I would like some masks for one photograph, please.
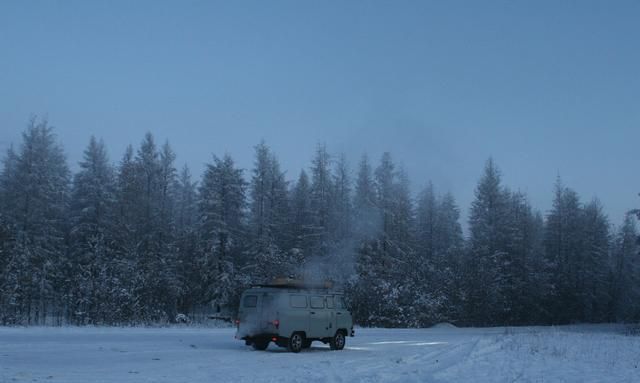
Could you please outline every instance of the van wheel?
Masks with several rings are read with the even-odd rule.
[[[287,344],[287,349],[291,352],[297,353],[301,351],[303,347],[304,341],[305,340],[302,334],[297,332],[293,333],[289,340]]]
[[[269,342],[270,341],[262,340],[255,340],[252,345],[255,350],[263,351],[267,349]]]
[[[344,348],[346,340],[344,333],[341,331],[337,331],[335,335],[330,340],[330,349],[335,350],[341,350]]]

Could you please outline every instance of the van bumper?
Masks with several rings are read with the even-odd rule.
[[[250,336],[245,336],[240,339],[245,341],[245,345],[251,345],[257,341],[266,341],[273,342],[277,345],[281,347],[286,347],[288,339],[277,334],[266,333],[262,334]]]

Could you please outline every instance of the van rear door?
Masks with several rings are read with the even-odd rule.
[[[257,325],[259,321],[259,314],[260,296],[258,293],[251,292],[243,294],[240,304],[238,319],[239,319],[238,336],[240,338],[247,336],[251,336],[255,334],[257,330]]]
[[[273,321],[277,319],[277,308],[275,302],[276,296],[272,293],[263,293],[261,297],[260,314],[260,330],[264,333],[274,333],[276,329]]]

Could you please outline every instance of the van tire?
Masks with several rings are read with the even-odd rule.
[[[262,351],[266,350],[269,344],[269,341],[267,340],[257,340],[253,342],[252,346],[255,350]]]
[[[299,353],[302,349],[305,341],[305,338],[303,334],[299,332],[296,332],[292,334],[287,343],[287,347],[288,351],[295,353]]]
[[[338,330],[334,336],[330,339],[330,349],[333,350],[341,350],[344,348],[346,341],[345,333],[341,330]]]

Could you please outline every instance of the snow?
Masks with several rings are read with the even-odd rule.
[[[270,344],[268,351],[255,351],[233,338],[233,328],[0,328],[0,382],[198,382],[457,382],[461,381],[476,382],[640,382],[640,337],[624,335],[618,326],[531,327],[525,328],[492,328],[484,329],[440,326],[427,329],[357,329],[355,338],[347,338],[347,348],[342,351],[330,351],[326,345],[314,343],[312,348],[295,355]]]
[[[449,329],[456,328],[456,326],[450,323],[446,322],[441,322],[443,323],[438,323],[432,326],[431,327],[431,328],[438,329]]]

